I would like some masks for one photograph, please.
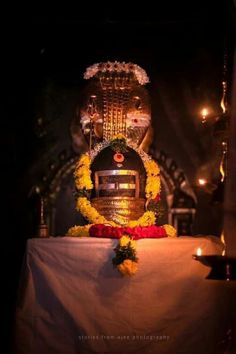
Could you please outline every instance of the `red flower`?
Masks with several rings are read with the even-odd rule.
[[[134,227],[116,227],[108,226],[101,224],[95,224],[90,227],[89,232],[90,236],[93,237],[110,238],[114,238],[118,239],[120,238],[125,234],[129,235],[131,237],[135,240],[141,239],[144,238],[160,238],[167,237],[166,231],[165,231],[164,227],[160,226],[154,226],[156,225],[151,226],[141,227],[142,226]]]

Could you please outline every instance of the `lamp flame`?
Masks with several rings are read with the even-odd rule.
[[[224,231],[222,231],[220,238],[220,239],[224,246],[224,248],[222,252],[222,256],[225,256],[225,251],[226,245],[224,235]]]
[[[198,182],[200,186],[204,186],[207,182],[206,179],[202,178],[200,178],[199,177]]]
[[[224,101],[224,97],[223,95],[220,105],[221,107],[224,114],[226,111],[226,109]]]
[[[226,112],[226,101],[225,103],[226,97],[226,93],[227,85],[226,81],[224,81],[222,82],[223,88],[223,95],[221,100],[220,105],[222,109],[224,115]]]
[[[202,116],[206,117],[208,115],[208,111],[207,108],[203,108],[201,112],[202,114]]]
[[[197,256],[201,256],[202,254],[202,250],[199,246],[199,248],[197,248]]]
[[[224,232],[222,231],[220,238],[221,242],[225,245],[225,243]]]
[[[226,173],[225,170],[225,166],[227,150],[227,142],[223,141],[222,144],[222,156],[219,169],[221,176],[221,182],[224,182],[225,177]]]
[[[220,166],[221,181],[222,182],[224,182],[225,174],[223,165],[224,163],[224,159],[222,158]]]
[[[206,122],[206,118],[209,113],[209,112],[207,108],[203,108],[201,111],[202,119],[202,123],[205,123]]]

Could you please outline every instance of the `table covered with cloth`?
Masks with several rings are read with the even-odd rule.
[[[205,279],[211,269],[192,258],[199,246],[204,254],[222,254],[222,245],[219,239],[213,236],[197,237],[182,236],[177,238],[145,239],[137,241],[138,271],[133,277],[122,276],[112,264],[114,249],[118,241],[114,239],[61,237],[44,239],[28,239],[20,284],[18,301],[16,311],[15,354],[48,354],[133,353],[137,354],[182,353],[223,353],[232,334],[232,314],[235,310],[235,288],[233,282],[228,282]]]

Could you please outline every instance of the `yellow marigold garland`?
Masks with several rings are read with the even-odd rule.
[[[98,213],[98,211],[91,204],[89,200],[85,197],[79,197],[77,201],[77,207],[76,205],[77,210],[81,212],[83,216],[87,218],[91,223],[100,224],[109,224],[112,226],[121,226],[114,222],[106,219],[105,217]],[[130,220],[126,226],[134,227],[137,226],[150,226],[155,224],[156,220],[155,213],[151,211],[146,211],[139,219],[135,220]]]
[[[176,229],[171,225],[167,224],[166,224],[162,226],[164,227],[164,228],[168,237],[176,237],[177,235]]]
[[[114,266],[115,266],[122,275],[126,275],[131,276],[135,274],[138,268],[138,264],[137,263],[138,259],[136,255],[136,241],[132,240],[128,235],[123,235],[119,240],[118,244],[114,250],[116,254],[112,261]]]
[[[93,188],[93,184],[91,178],[91,172],[90,167],[91,161],[88,155],[87,154],[83,154],[76,165],[75,171],[74,172],[75,184],[77,189],[80,190],[87,189],[85,190],[90,190]]]
[[[77,202],[76,209],[81,212],[82,215],[92,223],[101,224],[109,223],[113,226],[115,226],[115,223],[107,221],[105,217],[98,213],[98,212],[91,204],[89,200],[85,197],[79,197],[77,200]]]
[[[93,189],[93,184],[91,178],[91,169],[90,171],[91,160],[87,152],[81,156],[76,166],[74,174],[76,187],[78,191],[85,191],[89,192]],[[160,192],[161,185],[160,182],[160,171],[158,166],[155,161],[150,159],[144,162],[144,166],[146,171],[147,176],[146,185],[145,191],[147,200],[154,199]],[[92,223],[104,223],[109,224],[113,226],[120,226],[112,221],[108,221],[104,216],[100,215],[96,209],[92,206],[89,200],[86,196],[78,196],[77,203],[76,207],[78,211]],[[155,214],[153,211],[147,211],[138,219],[129,221],[128,226],[134,227],[137,226],[147,226],[154,225],[156,221]],[[113,139],[113,141],[117,139],[124,139],[124,136],[121,134],[117,134]]]
[[[160,192],[161,187],[160,178],[160,170],[158,166],[154,160],[149,160],[144,162],[144,166],[146,171],[147,177],[145,191],[147,200],[148,199],[154,199]]]
[[[79,226],[74,226],[70,228],[67,232],[67,236],[76,237],[88,237],[89,235],[89,230],[92,225],[93,224],[87,224],[89,225]]]
[[[137,271],[138,269],[138,265],[136,261],[133,261],[129,259],[127,259],[122,262],[122,263],[117,266],[117,268],[120,272],[122,275],[126,275],[130,276],[134,275]]]
[[[81,156],[76,166],[74,174],[76,187],[79,192],[82,192],[77,199],[76,209],[93,224],[82,226],[75,226],[70,228],[67,233],[67,236],[83,237],[89,236],[89,229],[94,224],[108,224],[114,227],[119,227],[121,226],[112,221],[108,220],[97,211],[91,204],[85,193],[90,192],[93,188],[93,184],[91,178],[91,172],[90,168],[91,162],[90,156],[86,153]],[[135,274],[138,268],[137,263],[138,259],[136,256],[136,241],[132,240],[127,234],[121,237],[117,246],[114,250],[116,255],[113,259],[113,263],[121,273],[121,274],[130,276]],[[144,165],[147,175],[145,193],[147,201],[154,199],[160,194],[161,187],[160,178],[160,169],[154,160],[149,159],[144,161]],[[130,227],[143,226],[150,226],[155,225],[156,221],[155,211],[146,211],[138,220],[130,220],[126,226]],[[176,229],[170,225],[163,225],[164,228],[168,237],[176,237]],[[112,141],[117,140],[124,140],[125,138],[121,133],[113,137]]]

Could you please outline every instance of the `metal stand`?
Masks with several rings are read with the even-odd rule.
[[[48,227],[46,223],[45,224],[44,215],[44,201],[42,197],[40,199],[40,223],[38,227],[37,233],[37,237],[41,238],[45,238],[49,237]]]
[[[229,281],[236,280],[236,258],[226,257],[228,256],[216,255],[193,255],[193,259],[194,259],[211,268],[210,272],[206,278],[206,279],[217,280],[224,280]]]

